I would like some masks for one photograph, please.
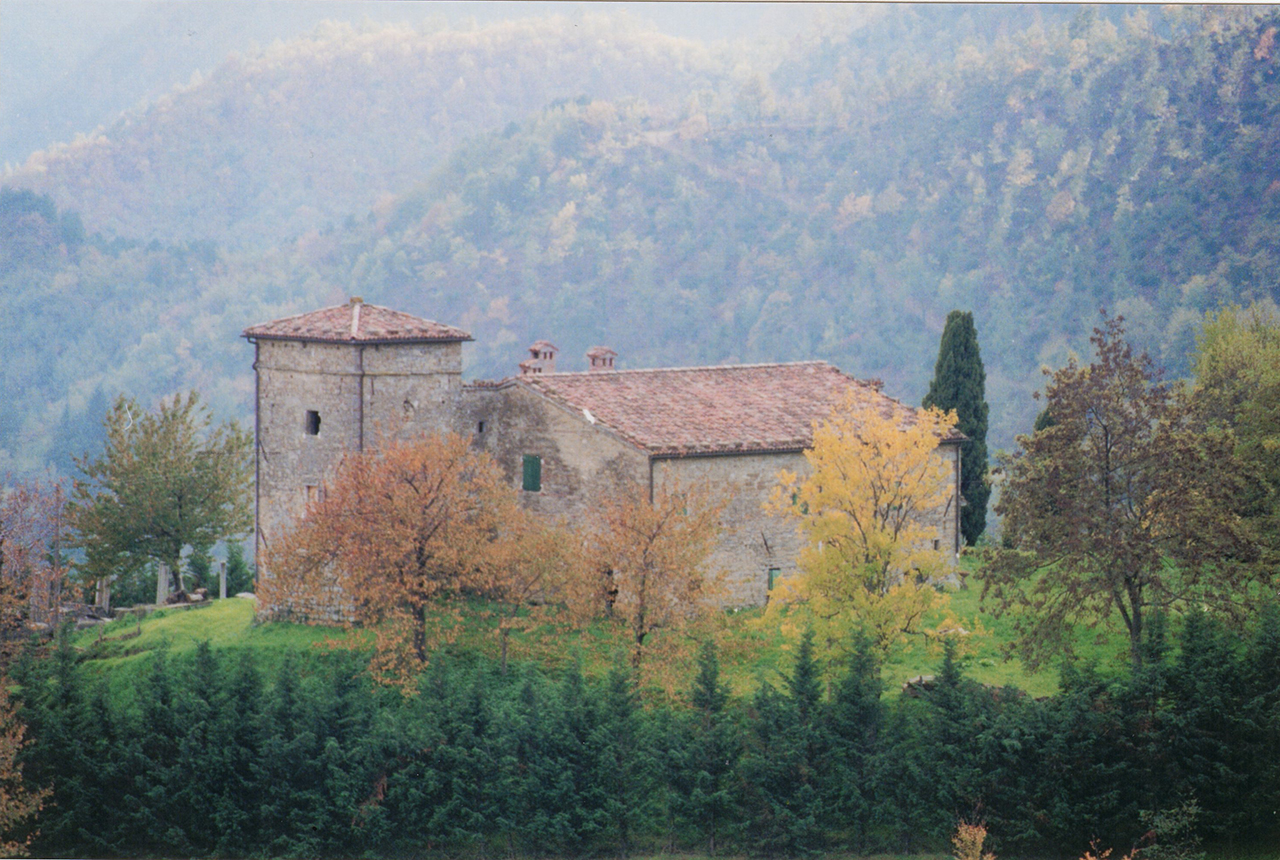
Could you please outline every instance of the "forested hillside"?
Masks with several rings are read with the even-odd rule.
[[[922,396],[948,310],[972,309],[987,367],[993,448],[1030,427],[1042,364],[1059,366],[1072,348],[1083,351],[1101,306],[1127,317],[1130,334],[1178,375],[1205,310],[1280,294],[1280,51],[1276,8],[1069,9],[877,7],[872,14],[841,18],[774,53],[713,54],[697,45],[600,20],[570,31],[547,24],[496,25],[465,34],[333,28],[229,63],[96,138],[37,155],[5,184],[48,193],[60,210],[5,221],[5,231],[35,231],[42,253],[0,261],[7,366],[2,395],[20,407],[0,421],[2,468],[30,469],[76,448],[54,435],[93,417],[94,393],[124,391],[143,399],[198,384],[223,413],[249,415],[250,354],[236,335],[245,325],[356,295],[472,330],[466,373],[483,378],[511,373],[527,342],[546,336],[563,348],[565,369],[578,369],[585,347],[604,342],[621,352],[621,366],[827,358],[857,376],[885,378],[889,392],[915,402]],[[88,240],[58,233],[70,210],[83,219]],[[99,310],[89,319],[73,303]]]
[[[592,15],[572,23],[560,18],[496,24],[475,31],[424,33],[407,25],[362,29],[343,22],[325,22],[306,38],[277,43],[255,55],[232,55],[205,78],[200,76],[93,135],[34,154],[6,181],[51,195],[59,205],[77,208],[89,229],[166,240],[210,239],[260,246],[367,211],[381,196],[402,190],[470,138],[545,107],[553,99],[589,94],[614,98],[632,93],[640,82],[647,97],[663,100],[713,87],[716,65],[702,46]]]

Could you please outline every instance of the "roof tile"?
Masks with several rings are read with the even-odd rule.
[[[472,341],[471,334],[457,328],[383,307],[353,300],[347,304],[326,308],[249,327],[242,334],[247,338],[319,341],[345,343],[429,342]]]
[[[812,445],[813,424],[828,417],[834,404],[850,386],[871,407],[888,417],[905,406],[880,392],[876,383],[855,380],[824,361],[790,363],[548,374],[519,377],[516,381],[575,410],[587,409],[597,421],[650,454],[669,456],[801,450]]]

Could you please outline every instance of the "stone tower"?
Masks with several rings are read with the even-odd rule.
[[[264,551],[305,510],[343,456],[376,445],[380,439],[447,431],[455,427],[461,390],[461,344],[472,339],[466,331],[353,299],[349,303],[249,327],[242,334],[255,347],[256,397],[256,544],[259,573]]]

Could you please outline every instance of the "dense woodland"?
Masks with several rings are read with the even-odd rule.
[[[198,387],[221,416],[249,416],[252,386],[249,352],[237,335],[247,325],[355,295],[472,330],[466,372],[480,378],[510,374],[526,342],[549,336],[571,362],[594,342],[614,346],[624,366],[824,358],[912,403],[923,395],[934,345],[950,308],[972,309],[987,361],[992,447],[1006,447],[1031,424],[1040,365],[1060,366],[1072,349],[1082,353],[1100,307],[1125,316],[1131,336],[1179,376],[1205,310],[1276,296],[1280,49],[1274,45],[1280,13],[1271,7],[1146,8],[872,7],[784,45],[710,48],[601,18],[570,27],[511,22],[460,32],[335,25],[227,62],[88,138],[41,152],[5,177],[0,210],[0,306],[7,320],[0,429],[0,471],[31,473],[51,464],[65,474],[98,437],[97,421],[118,392],[144,401]]]

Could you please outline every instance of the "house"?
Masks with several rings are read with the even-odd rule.
[[[774,580],[795,571],[800,538],[793,522],[763,509],[781,470],[804,471],[814,423],[827,417],[835,401],[851,388],[866,407],[887,414],[903,405],[884,394],[879,383],[856,380],[823,361],[625,370],[615,368],[616,352],[603,346],[588,350],[586,371],[558,371],[556,346],[548,340],[536,341],[514,376],[498,381],[462,382],[462,346],[472,336],[459,329],[353,299],[347,304],[253,326],[243,333],[256,350],[257,556],[304,510],[342,454],[367,448],[386,436],[453,431],[471,436],[476,446],[493,454],[528,509],[568,520],[589,516],[594,505],[623,481],[647,487],[708,485],[727,494],[726,529],[711,564],[726,572],[729,604],[762,605]],[[959,550],[959,437],[942,439],[937,454],[952,464],[954,503],[938,515],[938,543]]]

